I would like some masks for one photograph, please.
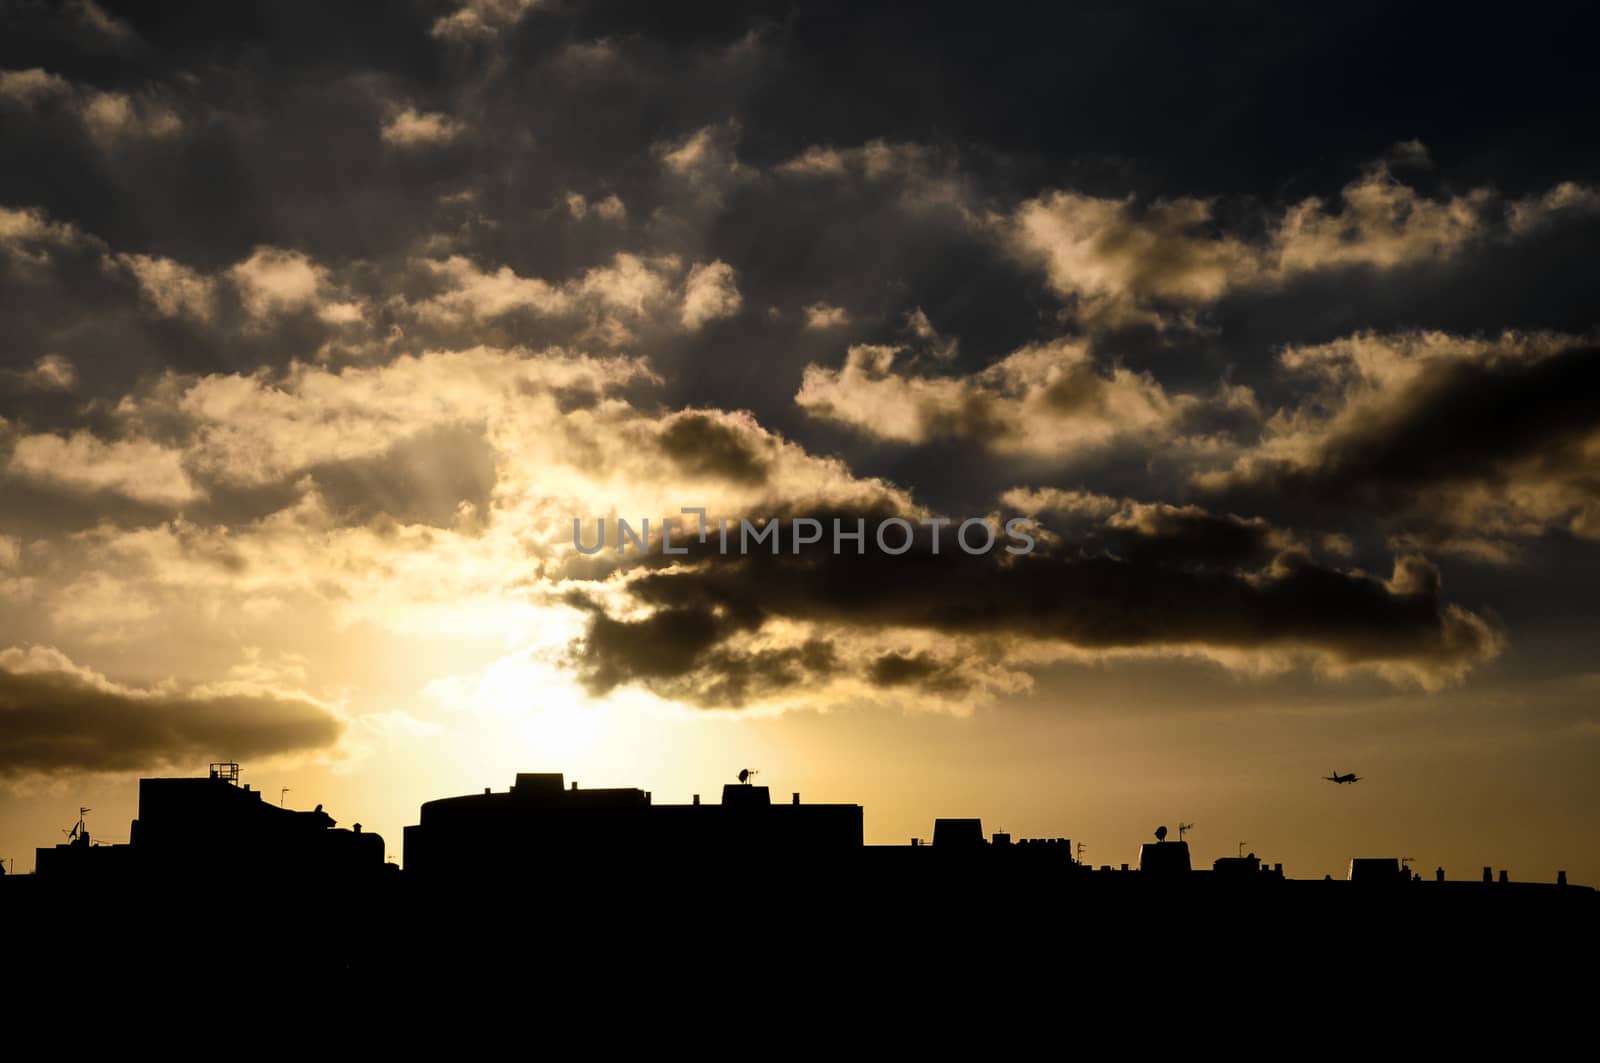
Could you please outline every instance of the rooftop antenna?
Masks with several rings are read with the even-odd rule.
[[[80,807],[78,820],[70,830],[62,830],[67,837],[69,842],[75,841],[80,837],[86,835],[87,831],[84,816],[93,809],[85,807]]]
[[[1250,843],[1246,841],[1240,841],[1238,844],[1238,855],[1242,858],[1245,852],[1245,846]]]
[[[280,808],[283,807],[285,795],[289,792],[291,792],[291,788],[283,787],[280,791]]]
[[[1180,821],[1178,832],[1180,841],[1184,840],[1186,833],[1194,828],[1196,824],[1190,823],[1184,823]]]
[[[1076,845],[1076,862],[1081,863],[1081,858],[1087,848],[1085,844],[1080,841]]]
[[[741,784],[749,784],[751,778],[759,772],[755,769],[751,769],[745,768],[740,771],[737,778]]]

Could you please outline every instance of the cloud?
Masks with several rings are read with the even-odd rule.
[[[734,316],[742,304],[742,297],[738,289],[735,269],[721,260],[695,265],[689,272],[685,285],[681,320],[684,327],[692,331],[697,330],[708,321]]]
[[[22,70],[0,70],[0,100],[28,107],[48,98],[67,96],[72,92],[71,83],[55,74],[36,67]]]
[[[667,170],[678,175],[700,178],[743,174],[748,176],[748,172],[736,158],[735,147],[739,134],[738,124],[732,122],[703,126],[679,140],[661,143],[656,148],[656,153]]]
[[[7,468],[8,475],[59,486],[77,492],[110,492],[136,501],[159,505],[176,506],[196,499],[201,495],[183,467],[181,452],[146,439],[129,439],[106,442],[84,429],[65,437],[51,434],[24,435],[16,440]]]
[[[43,211],[36,208],[9,208],[0,206],[0,252],[13,261],[26,267],[42,267],[48,263],[54,250],[97,246],[99,242],[70,223],[53,221]]]
[[[668,421],[660,436],[661,451],[682,471],[691,476],[712,476],[746,484],[765,484],[770,473],[772,452],[747,425],[731,424],[710,414],[686,412]]]
[[[1245,388],[1223,388],[1213,396],[1172,395],[1151,375],[1116,366],[1098,366],[1083,343],[1060,340],[1021,348],[978,373],[966,376],[941,376],[897,369],[902,348],[878,345],[852,345],[841,369],[807,365],[795,400],[810,416],[843,423],[877,438],[913,445],[943,438],[971,441],[996,454],[1045,457],[1081,454],[1127,436],[1177,438],[1210,407],[1226,407],[1249,413],[1255,400]]]
[[[564,45],[553,62],[554,69],[565,78],[574,79],[603,75],[617,70],[622,61],[622,50],[616,42],[608,38],[586,41],[574,41]]]
[[[274,314],[305,309],[314,306],[328,277],[326,269],[317,265],[301,252],[270,247],[257,247],[249,257],[230,268],[228,274],[238,290],[244,306],[249,314],[258,319],[267,318]]]
[[[353,301],[326,303],[318,309],[318,318],[328,324],[338,326],[358,324],[365,320],[365,311],[361,303]]]
[[[1215,301],[1228,287],[1247,283],[1263,268],[1259,252],[1238,238],[1208,234],[1212,210],[1210,203],[1191,198],[1154,202],[1140,210],[1132,198],[1117,200],[1059,191],[1026,202],[1009,218],[1009,239],[1020,255],[1043,264],[1051,287],[1060,294],[1082,298],[1087,315],[1103,317],[1114,323],[1140,319],[1140,304],[1151,299],[1181,302]]]
[[[825,330],[849,324],[849,314],[845,308],[818,302],[805,307],[805,328],[813,330]]]
[[[540,5],[541,0],[468,0],[450,14],[439,18],[433,24],[431,32],[434,37],[455,40],[490,38],[515,26],[530,11]]]
[[[451,321],[462,321],[473,316],[494,317],[525,309],[540,313],[556,313],[566,310],[569,296],[540,279],[519,277],[510,267],[502,266],[493,273],[485,273],[464,256],[451,256],[445,259],[427,262],[427,268],[452,285],[446,291],[420,304],[416,309],[420,315]]]
[[[916,340],[921,342],[933,357],[942,361],[950,361],[959,354],[959,339],[943,336],[933,325],[928,316],[921,307],[916,307],[907,313],[905,321],[906,331]]]
[[[1333,506],[1354,507],[1393,519],[1406,540],[1482,560],[1513,558],[1516,551],[1498,538],[1540,535],[1558,527],[1582,538],[1600,538],[1600,495],[1591,472],[1600,449],[1600,412],[1586,399],[1600,383],[1600,350],[1589,340],[1554,333],[1507,333],[1495,338],[1461,337],[1435,331],[1391,334],[1363,333],[1325,344],[1286,347],[1278,357],[1282,371],[1307,386],[1296,402],[1272,415],[1258,444],[1244,451],[1230,467],[1199,476],[1198,483],[1211,492],[1264,491],[1309,497]]]
[[[0,776],[86,772],[133,772],[191,765],[224,753],[237,759],[313,751],[333,745],[344,726],[329,708],[305,696],[249,683],[217,684],[182,691],[169,684],[151,688],[125,686],[78,665],[56,649],[40,646],[0,649]]]
[[[299,364],[283,374],[219,374],[166,381],[162,386],[122,404],[132,422],[185,426],[188,442],[183,461],[206,478],[246,486],[277,482],[320,464],[376,457],[419,432],[518,416],[530,416],[540,395],[539,413],[559,414],[552,392],[558,388],[602,394],[606,388],[649,375],[640,363],[563,356],[559,351],[546,356],[478,348],[401,358],[386,366],[329,368]]]
[[[1600,214],[1600,189],[1565,180],[1542,195],[1514,201],[1509,206],[1508,224],[1513,235],[1520,236],[1531,234],[1564,218]]]
[[[56,439],[52,453],[20,452],[36,486],[55,495],[115,487],[156,509],[125,515],[99,501],[85,529],[30,543],[26,607],[33,620],[79,647],[128,653],[195,642],[189,660],[213,659],[236,640],[280,640],[290,632],[320,631],[335,643],[370,637],[505,641],[509,633],[554,654],[577,632],[576,610],[559,602],[572,581],[603,591],[617,557],[582,558],[571,548],[573,518],[656,517],[701,504],[718,513],[762,513],[775,504],[878,507],[915,514],[918,509],[905,493],[765,430],[748,414],[708,409],[672,412],[622,399],[627,390],[655,380],[641,360],[482,348],[435,352],[371,366],[296,365],[286,372],[167,377],[145,384],[115,404],[122,440]],[[127,482],[166,464],[198,493]],[[14,603],[23,589],[5,585]]]
[[[462,135],[464,127],[450,116],[435,112],[419,112],[413,107],[407,106],[393,115],[381,128],[381,136],[385,143],[404,148],[409,148],[450,143]]]
[[[132,94],[119,91],[108,91],[74,83],[40,67],[25,69],[0,71],[0,102],[34,111],[51,102],[61,103],[73,114],[91,140],[102,150],[111,151],[128,143],[147,140],[170,140],[184,130],[183,120],[171,104],[154,89]]]
[[[53,353],[39,356],[32,368],[23,375],[23,381],[25,385],[37,390],[52,391],[71,391],[77,382],[76,368],[70,360],[59,354]]]
[[[621,198],[615,194],[611,194],[599,200],[591,201],[581,193],[571,192],[566,195],[564,201],[570,215],[576,220],[581,220],[591,214],[607,222],[619,223],[627,219],[627,208]]]
[[[1074,542],[1081,553],[1092,556],[1100,553],[1128,561],[1224,568],[1259,567],[1290,550],[1310,554],[1313,547],[1291,531],[1276,527],[1262,517],[1245,518],[1234,514],[1214,514],[1197,505],[1119,499],[1082,491],[1054,489],[1012,489],[1001,496],[1002,503],[1021,513],[1041,518],[1051,537]]]
[[[686,270],[677,255],[648,256],[617,251],[606,264],[593,266],[559,283],[522,276],[504,265],[489,273],[461,255],[422,261],[422,269],[446,285],[443,290],[409,304],[398,301],[423,321],[442,326],[463,327],[477,320],[502,318],[521,313],[567,321],[579,339],[618,348],[635,340],[635,329],[698,331],[711,321],[734,316],[743,304],[735,269],[725,261],[698,262]]]
[[[164,102],[148,96],[137,97],[118,92],[91,92],[83,99],[80,114],[90,137],[103,148],[110,149],[128,141],[170,139],[182,132],[183,122],[176,112]]]
[[[591,268],[574,286],[578,294],[595,298],[604,306],[640,315],[645,313],[648,305],[658,301],[669,288],[668,273],[679,268],[676,258],[668,257],[652,260],[631,253],[618,253],[609,266]],[[708,302],[714,298],[711,294],[725,279],[731,282],[731,267],[718,263],[707,267],[702,282]]]
[[[1266,217],[1263,234],[1230,233],[1223,228],[1212,200],[1186,197],[1139,202],[1135,197],[1105,198],[1069,191],[1052,191],[1028,200],[992,223],[1018,257],[1043,268],[1051,289],[1074,300],[1083,319],[1113,326],[1135,323],[1165,325],[1175,320],[1159,312],[1162,307],[1182,309],[1211,304],[1236,291],[1271,289],[1308,274],[1355,269],[1383,271],[1453,260],[1486,241],[1519,239],[1564,212],[1600,210],[1600,192],[1568,182],[1541,195],[1504,203],[1487,187],[1432,198],[1395,178],[1388,159],[1374,164],[1343,188],[1336,205],[1313,195]],[[1426,161],[1426,148],[1409,141],[1390,155],[1399,165]]]
[[[915,210],[950,208],[963,215],[969,213],[971,196],[967,180],[960,174],[955,157],[923,145],[875,138],[857,147],[846,148],[812,145],[800,154],[777,165],[773,172],[781,177],[800,182],[849,181],[893,187],[900,205]]]
[[[1485,187],[1442,199],[1427,198],[1394,178],[1386,165],[1379,165],[1343,189],[1338,211],[1329,211],[1322,200],[1312,196],[1287,210],[1274,228],[1268,266],[1280,276],[1351,267],[1368,267],[1384,270],[1419,262],[1449,260],[1486,233],[1492,223],[1492,192]]]
[[[74,7],[77,21],[86,28],[103,39],[117,45],[126,44],[134,39],[135,35],[128,24],[109,14],[92,0],[76,0]]]
[[[729,121],[703,126],[680,138],[657,142],[652,149],[670,183],[676,186],[676,201],[668,214],[695,226],[708,215],[722,209],[733,191],[754,182],[758,175],[756,170],[740,161],[736,149],[742,130],[738,121]]]
[[[871,688],[920,683],[924,693],[981,698],[1028,682],[1018,669],[1065,658],[1170,655],[1206,658],[1242,671],[1281,670],[1302,661],[1334,675],[1362,671],[1431,689],[1453,682],[1503,649],[1503,634],[1494,622],[1443,600],[1439,570],[1418,556],[1397,556],[1389,578],[1323,564],[1267,524],[1182,508],[1120,506],[1098,537],[1045,538],[1031,554],[970,556],[957,550],[947,527],[938,553],[929,530],[922,526],[912,552],[899,556],[813,548],[770,554],[759,548],[743,556],[694,545],[679,565],[633,574],[611,609],[591,599],[575,599],[594,615],[571,655],[597,693],[630,682],[664,695],[717,708],[729,667],[743,671],[754,654],[794,651],[803,641],[824,640],[833,646],[831,690],[818,675],[809,678],[808,703],[827,704]],[[820,513],[826,528],[836,518],[874,528],[884,511]],[[763,697],[787,698],[781,684]]]
[[[201,321],[211,321],[214,315],[215,281],[170,258],[133,254],[118,254],[113,261],[132,273],[144,298],[155,311],[165,317],[189,316]],[[240,267],[243,272],[234,275],[236,281],[248,275],[244,283],[249,287],[260,281],[270,282],[271,265],[264,266],[260,256],[266,252],[258,251],[256,256]],[[264,310],[270,304],[270,296],[264,297],[251,286],[251,295]]]

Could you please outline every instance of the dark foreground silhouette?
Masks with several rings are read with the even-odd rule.
[[[556,775],[519,775],[512,789],[428,802],[404,836],[405,872],[385,862],[381,836],[338,828],[326,813],[282,810],[238,782],[235,765],[218,765],[207,779],[144,779],[129,845],[96,846],[84,835],[39,853],[38,873],[0,879],[11,960],[43,978],[121,977],[119,984],[163,992],[216,977],[213,960],[226,955],[228,978],[315,985],[318,1001],[435,999],[437,995],[527,993],[558,1013],[591,1016],[599,1001],[711,992],[721,1007],[781,1008],[782,993],[807,1002],[797,1022],[915,1005],[949,994],[1037,1007],[1121,1006],[1163,993],[1174,1000],[1247,994],[1241,1005],[1302,994],[1447,994],[1457,1008],[1479,995],[1533,994],[1547,1004],[1581,992],[1572,964],[1586,964],[1600,941],[1600,898],[1585,885],[1509,882],[1487,872],[1466,881],[1414,876],[1397,859],[1354,860],[1348,880],[1297,880],[1249,855],[1221,859],[1209,870],[1192,869],[1187,842],[1162,839],[1144,845],[1133,867],[1094,868],[1075,861],[1069,840],[985,837],[979,819],[937,820],[930,844],[864,846],[860,805],[774,802],[766,786],[727,785],[716,802],[659,806],[641,789],[582,790]],[[819,994],[836,1010],[818,1016]]]

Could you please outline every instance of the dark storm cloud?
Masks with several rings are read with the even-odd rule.
[[[937,636],[1061,647],[1092,653],[1187,650],[1258,653],[1287,661],[1303,654],[1338,667],[1365,666],[1432,685],[1458,676],[1500,650],[1502,636],[1496,623],[1445,601],[1437,568],[1418,557],[1399,557],[1389,578],[1319,563],[1300,547],[1273,548],[1274,535],[1265,525],[1193,512],[1151,512],[1078,542],[1043,543],[1030,554],[970,556],[958,550],[947,528],[938,555],[925,531],[912,551],[901,556],[805,550],[722,555],[711,546],[690,548],[700,564],[652,571],[627,583],[630,599],[651,611],[641,619],[615,620],[594,603],[588,632],[573,649],[600,690],[630,680],[658,690],[709,692],[721,666],[714,653],[737,645],[769,621],[798,621],[844,631],[911,629]],[[869,662],[865,677],[878,687],[911,684],[956,691],[964,683],[957,667],[933,657],[890,653]],[[851,529],[860,514],[839,514]]]
[[[1133,561],[1169,565],[1232,567],[1261,564],[1285,546],[1285,536],[1260,519],[1247,520],[1231,516],[1217,516],[1192,507],[1157,506],[1140,508],[1123,524],[1109,523],[1101,533],[1107,540],[1110,551]]]
[[[686,474],[698,476],[708,474],[745,484],[758,485],[766,481],[768,470],[768,461],[752,447],[749,436],[704,415],[688,414],[674,419],[662,433],[659,444],[663,452]]]
[[[119,686],[78,668],[55,651],[36,649],[31,651],[9,650],[0,655],[0,775],[152,770],[224,755],[239,758],[315,750],[333,745],[344,726],[324,708],[306,699],[276,693],[176,693],[165,689],[143,690]]]
[[[1507,337],[1489,341],[1443,336],[1366,336],[1286,354],[1292,365],[1327,378],[1312,390],[1293,427],[1243,455],[1233,470],[1204,477],[1202,483],[1216,493],[1246,501],[1268,495],[1302,496],[1330,508],[1365,510],[1394,520],[1396,528],[1439,546],[1462,534],[1527,535],[1562,526],[1583,537],[1600,537],[1600,484],[1593,465],[1600,415],[1590,398],[1600,384],[1600,347],[1560,336]],[[1319,401],[1328,403],[1321,417],[1312,412]]]
[[[749,701],[790,689],[805,681],[824,679],[836,670],[838,660],[830,642],[813,638],[796,647],[748,650],[726,645],[732,636],[758,628],[763,618],[758,614],[701,605],[661,609],[639,620],[613,620],[602,607],[576,592],[568,600],[592,615],[582,645],[573,647],[572,662],[586,688],[599,695],[627,683],[640,683],[664,694],[707,705],[741,707]]]
[[[888,653],[878,657],[873,663],[868,674],[869,681],[880,687],[919,687],[925,690],[958,693],[967,689],[968,683],[946,662],[942,662],[927,654],[913,654]]]
[[[1475,363],[1441,364],[1392,399],[1383,421],[1354,424],[1326,439],[1305,467],[1265,466],[1249,482],[1284,490],[1308,491],[1334,500],[1394,510],[1413,504],[1419,492],[1432,485],[1475,480],[1503,482],[1505,469],[1533,457],[1541,469],[1587,476],[1590,462],[1579,445],[1600,427],[1600,409],[1592,399],[1600,390],[1600,347],[1578,346],[1530,363],[1514,357]]]

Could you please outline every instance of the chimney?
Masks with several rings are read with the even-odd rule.
[[[1445,881],[1445,872],[1441,865],[1435,869],[1435,882],[1441,882]]]
[[[700,795],[695,793],[693,796],[693,806],[699,806],[701,802]]]
[[[792,804],[796,805],[800,805],[800,794],[796,791],[792,796]]]
[[[1482,881],[1488,883],[1493,881],[1493,877],[1492,868],[1488,866],[1483,867]]]
[[[1509,883],[1508,873],[1507,869],[1500,869],[1498,882],[1503,883]]]
[[[574,780],[571,784],[570,789],[575,792],[578,788],[578,783]]]
[[[484,795],[489,795],[491,792],[491,787],[484,787]]]
[[[1567,874],[1565,870],[1558,871],[1557,884],[1563,886],[1567,885]]]

